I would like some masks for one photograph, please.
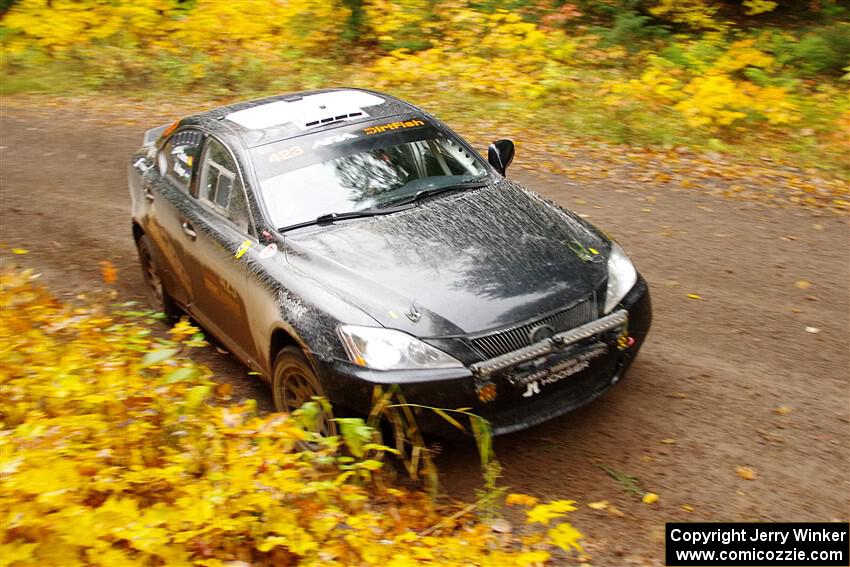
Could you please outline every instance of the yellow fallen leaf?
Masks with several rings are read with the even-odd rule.
[[[105,284],[112,284],[116,282],[117,276],[117,270],[113,263],[107,260],[100,262],[102,279]]]
[[[513,493],[506,496],[505,504],[509,506],[515,505],[528,506],[535,506],[539,500],[536,498],[525,494]]]
[[[694,509],[692,506],[685,504],[686,505],[682,505],[681,508],[684,511],[689,512],[689,513],[694,511]]]
[[[13,254],[22,255],[28,254],[28,250],[19,248],[13,248],[12,250]]]
[[[677,442],[675,439],[671,438],[665,438],[667,439],[662,439],[660,442],[663,444],[671,445],[676,443]]]
[[[607,500],[606,500],[601,501],[588,503],[588,507],[595,510],[604,510],[609,507],[608,506],[609,504]]]
[[[791,413],[792,409],[791,407],[783,405],[778,407],[774,409],[774,413],[781,415],[786,415],[790,413]]]
[[[754,470],[748,467],[736,467],[736,474],[741,478],[745,480],[753,480],[756,478],[756,474]]]
[[[799,289],[803,290],[808,289],[811,287],[811,283],[805,280],[798,280],[795,284],[795,286]]]
[[[613,505],[609,505],[607,509],[608,512],[610,516],[621,518],[625,517],[625,513],[620,510],[614,506]]]
[[[548,530],[547,534],[553,543],[565,551],[568,551],[573,548],[582,553],[584,550],[578,540],[583,538],[583,535],[575,528],[570,524],[565,522],[559,524],[552,529]]]
[[[701,300],[702,298],[700,295],[696,294],[687,294],[687,298],[695,300]]]
[[[528,523],[541,523],[547,526],[551,519],[565,516],[567,513],[575,510],[575,501],[569,500],[558,500],[545,504],[538,504],[526,513]]]
[[[656,494],[651,492],[648,492],[643,496],[642,501],[644,503],[650,505],[658,501],[660,497]]]

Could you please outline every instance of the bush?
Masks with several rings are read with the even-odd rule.
[[[649,24],[653,19],[649,16],[640,14],[634,11],[621,11],[615,16],[612,27],[600,33],[604,41],[603,45],[621,45],[633,50],[639,50],[640,42],[655,37],[662,37],[668,33],[663,27]]]
[[[242,561],[255,565],[530,565],[552,557],[550,542],[564,549],[579,549],[580,534],[568,524],[560,523],[546,532],[503,540],[486,525],[463,513],[446,517],[426,495],[372,482],[382,469],[381,455],[386,449],[369,443],[369,429],[359,420],[342,421],[343,437],[358,438],[356,456],[345,455],[337,438],[319,439],[310,431],[318,409],[312,406],[293,414],[258,415],[253,401],[235,405],[228,402],[229,385],[212,382],[209,371],[193,363],[185,354],[204,343],[198,332],[184,321],[175,326],[167,339],[154,338],[143,313],[129,311],[129,305],[112,311],[91,303],[73,306],[60,303],[31,281],[31,273],[4,271],[0,277],[0,367],[4,402],[0,411],[0,563],[3,567],[109,565],[222,566]],[[512,499],[530,506],[529,521],[560,519],[573,508],[570,502],[541,503],[515,495]]]
[[[800,40],[794,50],[794,62],[799,65],[802,71],[808,75],[814,75],[822,73],[841,74],[843,68],[850,63],[850,25],[837,25],[820,30],[817,35],[809,35]]]

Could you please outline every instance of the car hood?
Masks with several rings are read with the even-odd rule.
[[[570,304],[598,290],[607,276],[605,260],[610,245],[604,236],[571,213],[511,182],[504,181],[482,188],[436,197],[392,215],[345,221],[329,227],[319,227],[285,235],[288,262],[386,326],[402,330],[423,338],[474,333],[525,321]]]

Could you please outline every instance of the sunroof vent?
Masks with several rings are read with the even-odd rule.
[[[343,114],[319,119],[304,123],[302,127],[303,130],[330,123],[339,121],[343,121],[366,116],[364,112],[352,112],[354,113]]]

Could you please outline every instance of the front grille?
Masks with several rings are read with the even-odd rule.
[[[596,318],[596,304],[592,295],[565,309],[543,318],[517,327],[500,330],[481,336],[472,338],[471,343],[486,359],[493,358],[516,350],[531,344],[529,332],[536,327],[542,325],[547,325],[553,328],[556,333],[571,329],[589,322]]]

